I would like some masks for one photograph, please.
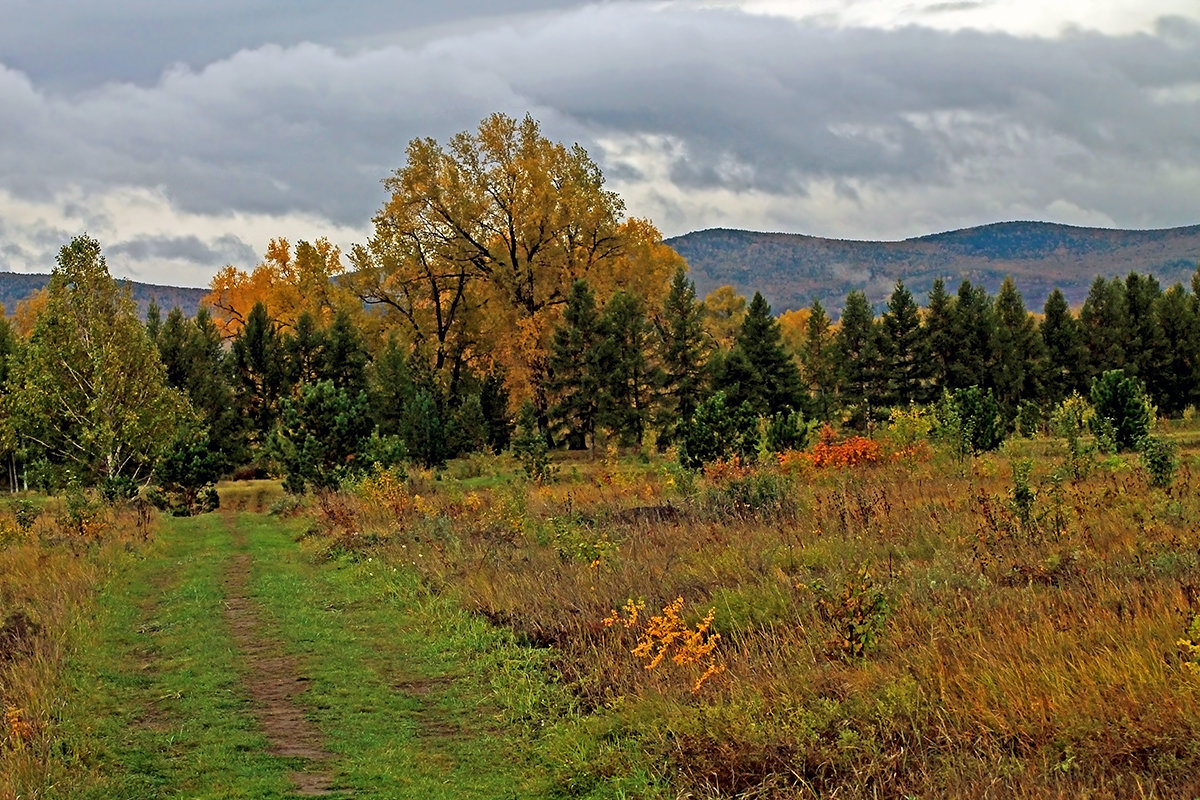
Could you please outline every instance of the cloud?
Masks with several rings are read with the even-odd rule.
[[[361,241],[384,198],[379,181],[402,164],[406,142],[421,135],[444,140],[494,111],[539,118],[548,137],[586,145],[635,215],[652,217],[668,235],[720,225],[858,238],[895,238],[1004,219],[1106,220],[1123,227],[1157,227],[1193,223],[1195,186],[1200,184],[1200,144],[1194,125],[1200,105],[1200,24],[1181,16],[1143,23],[1126,33],[1058,27],[1052,37],[960,25],[933,27],[918,20],[995,12],[1000,3],[924,5],[901,24],[868,25],[881,5],[827,3],[838,24],[694,3],[574,3],[531,0],[514,8],[523,14],[476,24],[493,6],[462,1],[442,14],[419,17],[407,33],[389,11],[373,35],[369,14],[352,13],[319,38],[310,36],[323,12],[315,3],[299,3],[294,24],[268,17],[265,4],[249,4],[222,23],[245,22],[246,36],[215,36],[209,51],[177,44],[186,30],[199,42],[212,22],[161,5],[132,8],[112,24],[125,25],[137,12],[179,15],[160,43],[132,56],[114,80],[92,85],[71,78],[95,53],[54,73],[0,35],[0,52],[17,52],[0,77],[0,251],[13,269],[47,269],[48,240],[88,230],[106,245],[112,267],[202,285],[226,261],[244,262],[273,236]]]

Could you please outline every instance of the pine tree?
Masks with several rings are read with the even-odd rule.
[[[879,345],[884,381],[884,405],[903,406],[924,400],[926,396],[925,386],[929,370],[929,347],[921,323],[919,309],[903,281],[898,281],[889,300],[887,309],[882,316]]]
[[[991,378],[1002,415],[1007,422],[1014,420],[1021,400],[1035,401],[1041,394],[1042,370],[1045,359],[1045,349],[1032,317],[1026,310],[1022,297],[1010,277],[1005,277],[994,304],[995,333],[994,338],[994,362]]]
[[[270,320],[265,305],[256,302],[238,335],[231,344],[229,360],[233,378],[234,401],[246,421],[251,445],[258,446],[265,444],[275,423],[279,410],[279,403],[288,390],[287,365],[283,343],[275,326]]]
[[[1200,319],[1191,298],[1181,284],[1176,284],[1165,293],[1157,306],[1157,314],[1164,341],[1162,360],[1157,369],[1159,392],[1157,402],[1161,411],[1169,415],[1177,415],[1200,398]]]
[[[641,444],[650,417],[653,387],[659,380],[649,358],[651,327],[646,318],[641,300],[633,294],[619,291],[608,303],[597,323],[597,339],[594,355],[595,372],[600,389],[597,419],[625,445]]]
[[[585,449],[592,445],[599,407],[600,384],[595,367],[598,315],[594,297],[586,281],[576,280],[572,286],[564,312],[562,324],[556,328],[551,340],[549,392],[554,401],[549,416],[559,432],[563,434],[570,449]]]
[[[1087,367],[1088,353],[1079,321],[1072,315],[1064,295],[1057,287],[1048,296],[1039,330],[1045,349],[1043,404],[1047,407],[1055,407],[1074,392],[1083,392],[1087,386]]]
[[[679,424],[693,415],[703,393],[709,349],[708,340],[704,327],[704,306],[697,302],[694,283],[687,279],[684,269],[676,270],[657,327],[657,358],[661,368],[661,405],[658,423],[660,445],[669,444],[675,437],[675,432]]]
[[[929,376],[930,390],[924,399],[928,401],[939,394],[942,389],[950,387],[951,366],[955,363],[957,356],[957,347],[953,337],[953,325],[954,299],[947,293],[943,280],[939,278],[934,281],[929,295],[926,315],[923,326],[929,349]]]
[[[802,371],[802,382],[811,398],[812,413],[817,419],[827,422],[831,421],[836,399],[835,338],[828,315],[819,301],[814,299],[806,325],[805,336],[800,355]]]
[[[953,388],[966,388],[972,386],[990,388],[994,385],[993,376],[995,323],[992,299],[982,286],[973,286],[970,281],[964,280],[960,285],[951,315],[950,339],[954,344],[954,358],[948,368],[947,384]]]
[[[804,400],[798,368],[783,347],[778,321],[772,316],[770,307],[760,293],[756,293],[735,336],[733,349],[725,360],[717,386],[726,392],[727,402],[732,409],[746,402],[754,413],[769,416],[788,410],[803,410]]]
[[[1107,371],[1123,368],[1126,362],[1124,343],[1126,331],[1125,285],[1117,278],[1110,281],[1097,276],[1081,309],[1079,318],[1088,355],[1088,381]]]
[[[1151,276],[1131,272],[1125,280],[1125,348],[1126,360],[1124,366],[1127,374],[1142,380],[1152,401],[1158,402],[1166,391],[1165,385],[1170,378],[1160,369],[1166,357],[1166,341],[1160,325],[1157,308],[1162,296],[1161,285]]]
[[[881,361],[878,347],[879,337],[872,309],[863,291],[853,290],[847,296],[836,341],[839,382],[839,392],[843,407],[853,407],[857,409],[856,420],[859,425],[865,425],[869,417],[869,409],[882,403]]]

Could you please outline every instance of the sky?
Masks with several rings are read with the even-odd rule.
[[[0,264],[0,270],[48,273],[61,246],[84,231],[101,241],[112,274],[165,285],[205,286],[224,264],[252,269],[273,237],[313,240],[325,236],[345,249],[370,237],[371,219],[387,199],[380,181],[402,166],[407,142],[419,136],[445,141],[495,112],[538,119],[547,138],[584,145],[633,216],[650,218],[667,237],[715,226],[855,239],[899,239],[997,221],[1036,220],[1105,227],[1158,228],[1200,223],[1200,4],[1194,0],[573,0],[349,0],[344,3],[253,0],[0,0]]]

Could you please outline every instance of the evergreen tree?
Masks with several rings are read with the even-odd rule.
[[[929,296],[927,310],[924,322],[925,338],[929,348],[929,374],[930,390],[925,399],[929,400],[937,392],[950,386],[951,367],[957,361],[957,346],[953,336],[954,300],[947,292],[943,281],[939,278],[934,281]]]
[[[1081,309],[1079,318],[1088,355],[1088,380],[1096,377],[1106,371],[1123,368],[1126,362],[1124,343],[1126,331],[1125,285],[1117,279],[1109,281],[1097,276]]]
[[[993,374],[995,323],[992,299],[982,286],[973,286],[970,281],[964,280],[960,285],[953,307],[949,329],[950,339],[954,344],[954,359],[948,366],[947,384],[953,388],[966,388],[972,386],[990,388],[994,385]]]
[[[688,279],[682,268],[674,274],[657,327],[658,346],[657,356],[661,369],[661,411],[658,422],[660,445],[668,445],[675,437],[675,431],[680,422],[692,416],[703,392],[708,360],[708,340],[704,327],[704,306],[697,301],[694,283]]]
[[[287,364],[283,343],[275,326],[270,320],[265,305],[256,302],[230,349],[230,366],[233,377],[234,401],[247,426],[251,445],[260,446],[266,443],[279,412],[279,404],[288,389]]]
[[[843,407],[854,407],[861,412],[855,416],[859,425],[865,424],[869,416],[869,408],[882,402],[881,362],[878,347],[879,338],[873,312],[862,290],[853,290],[847,296],[836,341],[840,395]]]
[[[555,329],[551,343],[549,391],[555,402],[549,414],[558,431],[564,434],[570,449],[584,449],[592,445],[599,407],[600,382],[595,368],[598,316],[594,297],[586,281],[578,280],[573,283],[564,312],[562,324]]]
[[[772,316],[770,307],[760,293],[756,293],[734,339],[734,346],[729,356],[725,359],[717,385],[726,392],[728,403],[732,407],[746,402],[755,414],[768,416],[787,410],[802,410],[803,396],[799,372],[794,362],[783,347],[778,321]]]
[[[1051,292],[1044,306],[1044,315],[1039,327],[1039,332],[1045,348],[1043,403],[1047,408],[1056,406],[1073,393],[1083,391],[1087,385],[1087,367],[1088,353],[1079,321],[1072,315],[1064,295],[1057,287]]]
[[[1157,369],[1159,392],[1157,402],[1161,411],[1169,415],[1176,415],[1197,402],[1200,385],[1200,317],[1192,300],[1181,284],[1175,284],[1164,294],[1157,307],[1157,314],[1164,341],[1162,360]]]
[[[1160,324],[1157,308],[1162,296],[1161,285],[1151,276],[1130,272],[1125,281],[1125,369],[1127,374],[1143,381],[1151,399],[1158,402],[1166,390],[1165,386],[1170,378],[1160,369],[1166,357],[1166,340]]]
[[[597,413],[598,420],[625,445],[641,444],[650,417],[653,386],[660,381],[649,359],[651,329],[640,298],[627,292],[618,292],[608,303],[597,323],[597,342],[594,355],[596,374],[601,391]]]
[[[1149,400],[1142,382],[1118,369],[1106,371],[1092,382],[1090,396],[1095,413],[1092,422],[1093,431],[1101,440],[1110,439],[1118,451],[1135,449],[1143,437],[1148,435],[1152,419]]]
[[[800,355],[802,374],[802,383],[811,398],[812,411],[816,418],[825,422],[831,421],[836,400],[837,377],[835,360],[836,356],[835,338],[828,315],[819,301],[814,299],[806,325],[805,336]]]
[[[889,300],[887,309],[882,316],[879,345],[884,381],[883,403],[892,406],[905,406],[911,403],[923,401],[926,397],[926,385],[929,372],[929,346],[921,323],[919,309],[903,281],[898,281]]]
[[[303,493],[309,486],[322,490],[335,490],[342,480],[364,467],[359,456],[374,426],[370,417],[368,399],[365,392],[354,393],[338,388],[329,379],[301,385],[296,397],[283,399],[278,427],[272,436],[272,452],[285,471],[284,489],[294,493]]]
[[[1044,346],[1031,315],[1027,312],[1021,295],[1010,277],[1005,277],[994,304],[995,331],[994,340],[994,362],[991,379],[1004,420],[1010,423],[1015,419],[1021,400],[1035,400],[1041,396],[1042,372],[1045,356]]]
[[[326,335],[318,324],[317,319],[311,312],[306,310],[299,315],[293,333],[281,335],[282,346],[287,358],[286,371],[288,382],[297,394],[302,386],[315,384],[324,378],[327,372]]]
[[[368,391],[372,416],[381,436],[397,436],[401,433],[406,403],[415,393],[412,376],[409,366],[410,351],[393,336],[389,338],[385,346],[371,363],[369,372]]]
[[[346,390],[354,394],[367,390],[367,367],[369,358],[362,334],[347,311],[341,310],[335,316],[333,321],[325,333],[323,367],[320,378],[332,381],[337,388]]]
[[[503,371],[495,367],[484,377],[480,392],[481,409],[487,425],[487,446],[495,453],[499,453],[509,447],[513,431],[513,420],[509,408],[510,398]]]

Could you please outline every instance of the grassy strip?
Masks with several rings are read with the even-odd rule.
[[[335,782],[360,798],[424,797],[428,798],[535,797],[549,790],[520,733],[522,715],[544,713],[558,701],[553,689],[540,683],[537,654],[516,646],[507,633],[499,632],[442,598],[430,594],[413,573],[369,560],[316,564],[296,548],[296,529],[261,516],[241,515],[238,522],[256,562],[251,593],[294,657],[302,663],[310,686],[299,701],[312,708],[312,717],[327,734],[330,749],[336,753]]]
[[[291,792],[287,761],[269,756],[241,686],[237,657],[222,615],[223,592],[221,582],[230,547],[229,537],[218,519],[165,520],[162,540],[146,553],[131,558],[127,568],[103,590],[95,618],[88,621],[79,652],[67,668],[70,694],[62,725],[63,776],[48,797],[137,799],[176,796],[202,798],[284,798]]]

